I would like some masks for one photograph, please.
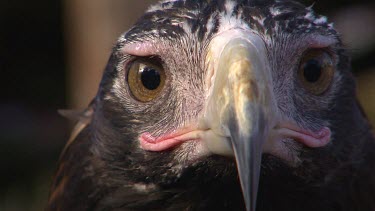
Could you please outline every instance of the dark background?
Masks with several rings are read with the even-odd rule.
[[[134,20],[141,15],[145,7],[151,0],[138,3],[128,0],[94,0],[90,1],[78,0],[74,1],[48,0],[31,1],[23,0],[0,0],[0,7],[0,154],[0,210],[42,210],[47,198],[49,187],[59,154],[69,135],[71,124],[57,113],[57,109],[66,108],[83,108],[94,95],[99,79],[112,45],[119,34],[127,29]],[[338,1],[315,1],[314,9],[338,22],[335,26],[343,33],[344,38],[353,55],[354,72],[357,78],[360,90],[358,94],[371,120],[375,122],[375,4],[370,1],[336,0]],[[99,34],[110,31],[105,28],[97,33],[90,31],[89,24],[84,24],[82,20],[92,23],[95,27],[108,26],[112,29],[110,33],[105,35]],[[80,37],[96,39],[81,46]],[[101,48],[89,50],[103,39]],[[93,78],[84,77],[85,73],[90,73],[94,70]],[[98,57],[84,53],[98,51]],[[106,7],[93,6],[97,4],[110,4]],[[305,5],[310,5],[314,2],[305,0]],[[80,60],[84,56],[89,57],[86,62]],[[90,92],[81,91],[85,89]]]
[[[0,7],[0,91],[0,182],[0,210],[41,210],[43,206],[53,170],[60,150],[68,136],[68,126],[65,120],[56,115],[57,108],[64,108],[67,102],[65,73],[64,46],[63,36],[61,2],[57,1],[42,0],[37,3],[25,0],[20,1],[0,0]]]

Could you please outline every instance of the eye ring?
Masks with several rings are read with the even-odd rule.
[[[163,66],[160,59],[153,57],[148,58],[139,58],[129,63],[127,70],[127,81],[129,89],[133,97],[137,100],[144,103],[149,102],[153,100],[159,96],[165,86],[166,76]]]
[[[332,82],[335,71],[334,60],[331,55],[327,49],[310,49],[304,53],[300,62],[298,70],[298,78],[303,88],[312,94],[317,95],[322,95],[326,91],[327,91],[330,86]]]

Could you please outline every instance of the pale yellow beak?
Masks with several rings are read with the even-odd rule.
[[[267,138],[270,124],[273,120],[272,104],[273,100],[271,76],[263,42],[258,35],[240,30],[233,30],[234,32],[223,35],[219,35],[213,40],[211,44],[214,51],[209,53],[208,60],[212,73],[210,77],[205,114],[201,121],[202,127],[208,129],[203,138],[207,147],[212,153],[229,156],[235,156],[241,184],[246,205],[248,210],[255,210],[260,171],[262,150],[263,144]]]

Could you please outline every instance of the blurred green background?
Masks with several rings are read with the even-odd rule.
[[[105,64],[113,44],[118,36],[129,28],[145,9],[153,0],[144,1],[124,0],[41,0],[37,1],[17,0],[0,0],[0,71],[1,75],[0,122],[0,165],[2,169],[0,175],[0,211],[26,210],[42,210],[46,201],[52,177],[59,154],[69,135],[71,124],[57,114],[57,109],[66,108],[84,108],[95,94]],[[315,1],[314,8],[321,13],[328,16],[330,20],[335,22],[335,27],[341,32],[353,58],[354,73],[358,80],[358,95],[370,119],[375,123],[375,4],[373,0],[337,0],[335,1]],[[304,0],[305,5],[312,5],[314,1]]]

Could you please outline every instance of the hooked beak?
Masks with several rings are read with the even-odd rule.
[[[208,82],[209,85],[206,108],[201,127],[210,128],[203,138],[207,147],[212,153],[229,156],[234,155],[236,162],[240,181],[247,210],[255,211],[259,180],[263,143],[267,140],[272,118],[272,107],[271,76],[266,58],[265,47],[259,35],[240,32],[236,30],[235,33],[224,35],[212,41],[212,45],[221,46],[219,50],[213,47],[207,58],[211,72]]]

